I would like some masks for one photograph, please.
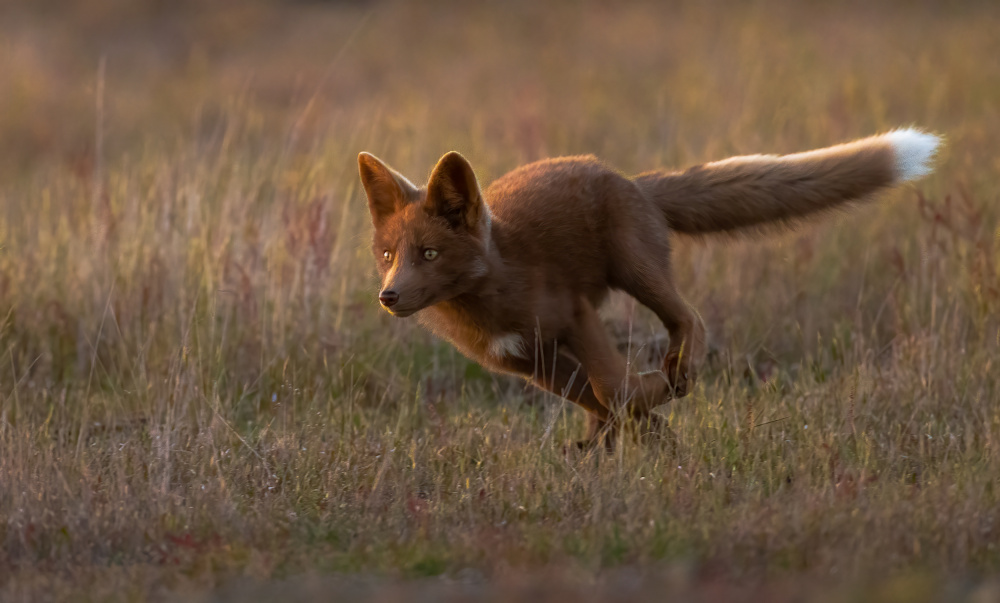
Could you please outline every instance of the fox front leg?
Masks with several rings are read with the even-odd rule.
[[[611,422],[602,429],[612,437],[621,419],[631,417],[641,421],[648,417],[652,409],[672,398],[670,385],[661,374],[629,375],[626,360],[617,349],[601,322],[596,310],[586,299],[579,299],[574,310],[574,329],[568,340],[569,348],[579,360],[589,376],[589,381],[598,400],[611,411]]]
[[[587,413],[587,431],[584,439],[573,444],[577,448],[590,448],[603,442],[610,443],[607,426],[611,423],[612,412],[597,396],[590,380],[590,376],[579,360],[560,351],[555,347],[551,351],[547,350],[531,360],[520,357],[506,357],[502,366],[496,367],[506,372],[512,372],[523,376],[529,380],[534,386],[577,404]]]

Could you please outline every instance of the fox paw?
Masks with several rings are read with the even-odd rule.
[[[630,414],[634,418],[645,418],[649,416],[649,411],[656,407],[669,402],[674,397],[673,388],[663,371],[650,371],[639,374],[639,381],[637,387],[632,394],[632,401]]]
[[[593,414],[587,414],[587,431],[585,439],[577,441],[563,449],[567,454],[569,450],[584,451],[596,450],[602,447],[608,450],[613,449],[616,425]]]
[[[680,398],[686,396],[693,387],[696,376],[688,361],[678,352],[669,352],[664,359],[663,368],[663,373],[666,378],[669,392],[676,398]]]

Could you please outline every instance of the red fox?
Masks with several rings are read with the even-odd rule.
[[[706,349],[704,322],[676,289],[670,261],[670,231],[692,235],[735,232],[789,224],[836,207],[869,199],[875,191],[928,174],[940,138],[912,128],[899,130],[822,149],[782,156],[758,155],[735,157],[678,171],[651,171],[627,178],[592,156],[546,159],[517,168],[481,190],[470,163],[455,151],[441,157],[424,187],[418,187],[368,152],[359,154],[359,169],[374,227],[373,250],[381,280],[379,303],[395,317],[411,316],[490,371],[520,375],[538,387],[575,402],[589,413],[586,443],[610,442],[621,417],[651,418],[652,408],[691,391]],[[629,376],[626,361],[598,318],[598,310],[611,289],[622,290],[656,313],[670,335],[661,371]]]

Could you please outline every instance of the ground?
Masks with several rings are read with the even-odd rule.
[[[0,3],[0,599],[7,600],[424,600],[661,600],[668,592],[680,600],[995,600],[1000,594],[1000,134],[1000,13],[995,3],[602,3],[212,2]],[[378,309],[367,211],[355,170],[358,151],[371,151],[419,182],[449,149],[464,153],[484,183],[525,162],[545,156],[594,153],[628,174],[663,166],[683,167],[742,153],[801,151],[912,124],[946,137],[935,175],[856,208],[771,236],[676,241],[675,261],[682,289],[709,325],[712,353],[693,394],[662,409],[671,431],[642,445],[624,437],[612,453],[565,454],[563,446],[584,431],[583,413],[514,379],[490,375],[423,331]],[[604,317],[640,366],[652,361],[663,336],[652,315],[627,299],[614,298]]]

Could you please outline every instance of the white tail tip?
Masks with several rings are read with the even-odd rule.
[[[883,136],[892,146],[896,162],[897,180],[902,182],[912,180],[929,174],[932,170],[930,163],[937,151],[941,141],[939,137],[913,128],[896,129]]]

